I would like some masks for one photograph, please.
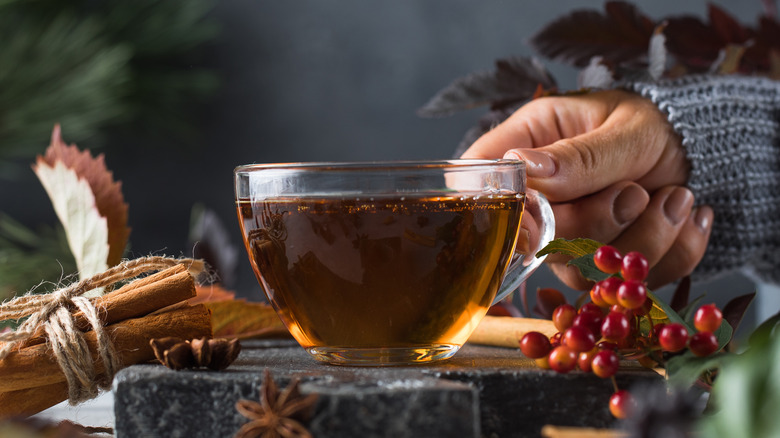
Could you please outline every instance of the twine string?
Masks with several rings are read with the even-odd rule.
[[[206,269],[201,260],[150,256],[124,262],[103,272],[48,294],[28,294],[0,304],[0,320],[28,318],[16,331],[0,333],[0,360],[6,358],[11,352],[33,336],[39,327],[43,328],[55,358],[65,376],[68,387],[70,404],[74,404],[95,397],[98,393],[98,388],[106,389],[121,366],[116,350],[99,317],[98,312],[91,300],[81,295],[96,288],[110,286],[120,281],[137,277],[148,272],[162,270],[183,263],[195,277]],[[98,355],[103,365],[105,378],[97,382],[95,366],[84,334],[76,327],[72,311],[73,307],[81,310],[95,335]]]

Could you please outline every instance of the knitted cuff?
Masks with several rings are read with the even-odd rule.
[[[694,273],[695,278],[702,279],[721,273],[741,269],[763,280],[780,283],[780,83],[765,78],[734,76],[712,76],[692,76],[656,82],[639,82],[631,84],[629,88],[653,101],[668,117],[676,132],[681,135],[691,169],[688,185],[695,197],[697,205],[710,205],[715,213],[711,238],[704,258]]]

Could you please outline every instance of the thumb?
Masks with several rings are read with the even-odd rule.
[[[588,194],[595,193],[620,181],[640,181],[663,162],[661,158],[666,147],[666,138],[643,125],[644,116],[633,111],[631,115],[621,114],[616,111],[612,113],[607,121],[596,129],[573,137],[560,139],[544,147],[509,149],[503,158],[525,160],[529,187],[541,191],[553,202],[560,202],[572,200]]]

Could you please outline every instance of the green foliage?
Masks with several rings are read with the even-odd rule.
[[[714,437],[747,438],[780,437],[780,417],[777,413],[777,409],[780,404],[780,338],[775,327],[776,319],[770,326],[764,325],[756,331],[756,335],[751,338],[751,346],[747,351],[722,364],[711,395],[714,412],[703,417],[701,424],[701,436]]]
[[[4,300],[16,295],[25,293],[44,279],[51,281],[58,281],[65,275],[69,275],[77,271],[75,261],[71,253],[62,227],[53,228],[43,227],[36,231],[30,229],[21,224],[4,214],[0,212],[0,301]]]
[[[132,123],[135,128],[158,130],[180,135],[191,125],[189,111],[195,103],[201,102],[216,89],[217,81],[213,72],[198,67],[198,49],[215,36],[218,28],[206,17],[213,5],[213,0],[109,0],[100,2],[39,0],[35,1],[0,1],[0,112],[0,162],[18,159],[28,160],[45,147],[54,123],[62,123],[69,141],[87,143],[92,147],[101,146],[108,129],[125,127]]]

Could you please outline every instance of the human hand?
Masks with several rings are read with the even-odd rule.
[[[556,237],[568,238],[588,237],[614,246],[623,252],[639,251],[646,255],[651,266],[648,286],[655,288],[689,274],[703,257],[711,229],[713,211],[707,206],[693,207],[693,194],[684,186],[690,170],[679,137],[655,105],[643,97],[625,91],[612,90],[581,95],[539,98],[522,107],[503,123],[481,137],[464,153],[463,158],[512,158],[527,161],[528,187],[544,193],[552,204],[556,220]],[[588,284],[575,268],[565,267],[566,258],[550,256],[548,261],[555,274],[569,286],[579,289],[587,288]],[[531,231],[536,228],[525,222],[531,217],[525,216],[523,227]]]

